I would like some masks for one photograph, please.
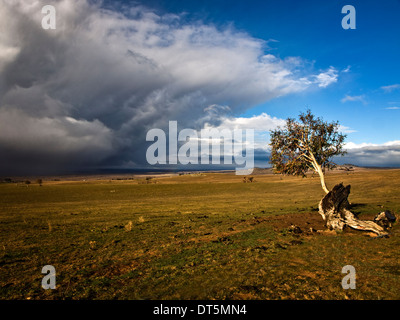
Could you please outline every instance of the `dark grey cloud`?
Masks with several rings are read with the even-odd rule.
[[[311,85],[323,87],[336,81],[337,75],[332,66],[324,73],[311,75],[298,72],[301,62],[298,58],[283,60],[269,54],[264,54],[265,42],[228,27],[221,29],[199,22],[191,24],[181,22],[180,15],[160,15],[142,6],[126,8],[120,13],[83,0],[37,1],[19,0],[1,0],[0,19],[0,170],[1,174],[27,173],[107,167],[140,167],[146,165],[145,157],[147,144],[144,137],[150,128],[166,128],[169,120],[177,120],[181,127],[201,129],[205,122],[217,125],[221,117],[238,114],[245,109],[278,96],[306,90]],[[56,6],[57,30],[43,30],[41,7],[48,4]],[[294,59],[296,72],[292,72]]]
[[[383,167],[400,167],[400,141],[393,141],[379,145],[352,145],[351,148],[347,148],[347,153],[345,156],[335,159],[337,163],[344,164],[344,163],[353,164],[360,166]]]

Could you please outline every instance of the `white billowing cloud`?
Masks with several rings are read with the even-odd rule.
[[[27,168],[36,162],[45,167],[46,163],[75,166],[86,164],[115,166],[121,163],[144,163],[146,146],[145,133],[152,128],[166,128],[169,120],[177,120],[180,127],[202,128],[205,123],[217,124],[227,119],[227,114],[239,114],[248,108],[276,97],[306,90],[312,86],[323,88],[337,81],[337,70],[332,67],[315,75],[302,69],[302,58],[294,57],[283,59],[264,53],[266,42],[229,27],[221,28],[200,22],[184,23],[179,15],[159,15],[145,7],[137,5],[119,12],[103,8],[99,4],[83,0],[34,1],[22,0],[1,0],[0,19],[0,118],[0,153],[4,155],[0,161],[0,169],[10,173],[17,163]],[[57,16],[57,30],[43,30],[41,8],[48,4],[55,5]],[[260,119],[252,119],[254,125],[261,120],[271,126],[277,121],[262,114]],[[245,120],[236,120],[228,125],[246,125]],[[30,146],[36,150],[35,156],[26,152]]]
[[[206,124],[206,128],[214,128],[218,130],[222,133],[224,129],[232,130],[241,129],[254,129],[254,146],[253,146],[256,164],[258,166],[264,166],[269,165],[267,161],[270,154],[271,149],[269,145],[270,137],[270,131],[285,126],[286,120],[270,116],[265,113],[249,117],[226,117],[218,126],[214,126]],[[379,167],[386,166],[400,166],[400,140],[386,142],[382,144],[364,143],[357,144],[352,142],[345,142],[344,149],[348,153],[343,157],[337,157],[333,160],[339,164],[350,163],[362,166],[375,166]],[[339,131],[343,133],[352,133],[357,131],[347,126],[339,125]]]
[[[400,84],[392,84],[394,85],[382,86],[381,89],[384,90],[385,93],[389,93],[395,90],[400,89]]]
[[[385,147],[400,146],[400,140],[396,140],[392,141],[389,141],[385,143],[381,144],[365,143],[361,143],[357,144],[352,142],[347,142],[344,146],[345,149],[357,149],[366,148],[364,147],[372,148],[377,147],[375,148]]]
[[[286,120],[277,118],[278,117],[272,117],[265,113],[259,115],[255,115],[251,117],[224,117],[218,126],[213,126],[206,123],[204,128],[215,128],[221,132],[225,129],[229,129],[232,133],[235,130],[241,129],[243,130],[250,129],[254,130],[254,150],[263,150],[265,151],[269,149],[268,145],[270,140],[270,131],[277,129],[279,127],[284,127],[286,123]]]
[[[338,76],[338,72],[334,67],[330,67],[327,71],[323,72],[322,72],[316,76],[315,77],[315,83],[317,83],[319,87],[325,88],[333,83],[337,82]]]
[[[350,102],[354,102],[358,101],[363,103],[364,105],[366,102],[365,97],[364,95],[354,96],[346,95],[345,97],[340,100],[343,103],[350,101]]]
[[[219,128],[225,128],[230,130],[241,129],[253,129],[259,131],[268,131],[275,130],[278,126],[282,127],[286,124],[286,120],[273,117],[265,113],[261,113],[263,114],[253,116],[248,118],[244,117],[228,118],[223,119],[218,127]]]

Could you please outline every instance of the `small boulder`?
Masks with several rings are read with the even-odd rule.
[[[374,222],[383,227],[386,229],[389,228],[391,228],[393,224],[396,220],[396,216],[393,214],[388,210],[387,210],[380,213],[374,218]]]
[[[300,227],[295,225],[291,225],[288,229],[288,231],[294,233],[294,234],[298,234],[302,233],[302,231]]]

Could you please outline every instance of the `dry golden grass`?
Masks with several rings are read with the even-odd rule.
[[[0,288],[0,299],[400,299],[399,230],[397,223],[392,230],[390,238],[374,239],[364,233],[348,230],[342,233],[312,232],[308,230],[323,230],[323,222],[317,211],[318,202],[324,194],[316,176],[304,179],[296,177],[285,177],[268,174],[254,176],[254,183],[242,183],[243,177],[228,173],[204,173],[193,175],[166,175],[155,177],[156,183],[146,183],[146,176],[120,180],[104,177],[76,177],[70,180],[52,181],[43,180],[43,187],[33,183],[28,188],[13,184],[0,184]],[[352,172],[334,172],[327,175],[328,188],[339,182],[353,185],[350,197],[352,208],[363,219],[371,219],[382,210],[388,209],[399,215],[400,170],[360,170]],[[57,290],[43,290],[41,286],[41,268],[46,264],[54,265],[57,273]],[[341,286],[341,267],[352,264],[357,270],[357,290],[344,290]],[[303,232],[299,235],[290,231],[291,224],[300,226]]]

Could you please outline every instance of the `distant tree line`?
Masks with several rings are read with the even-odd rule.
[[[30,185],[32,182],[29,180],[14,180],[10,178],[4,178],[0,180],[0,183],[23,183],[27,185]],[[35,183],[39,184],[41,187],[43,183],[43,180],[40,178],[36,180]]]

